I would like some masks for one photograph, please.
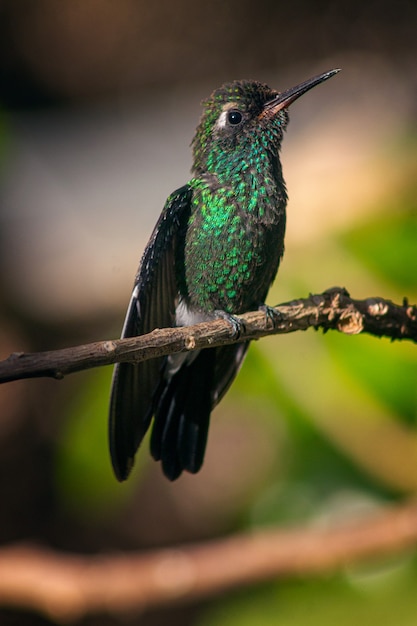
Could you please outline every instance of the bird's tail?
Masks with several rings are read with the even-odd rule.
[[[213,391],[216,353],[216,349],[208,349],[200,352],[194,360],[186,361],[172,376],[168,373],[162,377],[160,389],[155,395],[154,420],[151,438],[151,453],[155,460],[160,460],[164,473],[170,480],[174,480],[185,470],[192,473],[198,472],[203,463],[207,440],[211,410],[213,406]]]

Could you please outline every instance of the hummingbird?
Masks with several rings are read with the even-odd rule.
[[[122,332],[122,338],[146,334],[157,328],[191,325],[221,317],[230,321],[237,335],[243,330],[238,315],[261,307],[270,317],[273,313],[265,304],[268,291],[276,275],[284,250],[287,195],[279,154],[284,132],[289,120],[287,108],[303,94],[335,75],[340,70],[332,69],[280,93],[258,81],[240,80],[228,83],[217,89],[203,104],[203,113],[191,144],[193,152],[192,179],[169,196],[141,259]],[[139,363],[118,363],[114,367],[109,414],[109,439],[112,464],[117,480],[124,481],[132,469],[136,452],[153,419],[150,443],[151,454],[156,461],[161,461],[163,473],[170,480],[176,480],[183,471],[197,473],[203,465],[211,413],[231,385],[241,366],[250,341],[161,357]]]

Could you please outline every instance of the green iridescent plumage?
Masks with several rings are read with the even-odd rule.
[[[185,277],[183,294],[188,304],[208,312],[218,309],[231,313],[239,313],[257,306],[264,300],[268,288],[277,270],[279,259],[282,255],[285,226],[285,188],[270,184],[268,188],[268,195],[261,190],[251,195],[248,190],[252,185],[242,181],[236,184],[237,191],[223,187],[211,186],[204,180],[196,178],[189,183],[193,191],[193,207],[185,242]]]
[[[236,324],[234,316],[263,305],[284,251],[286,191],[279,159],[279,150],[288,119],[287,107],[303,93],[335,74],[334,69],[281,94],[256,81],[235,81],[216,90],[204,104],[204,111],[193,141],[193,178],[169,197],[143,256],[137,276],[122,335],[128,337],[172,325],[189,325],[221,314]],[[189,353],[185,352],[136,364],[122,363],[115,367],[112,389],[109,426],[111,455],[116,476],[121,480],[127,478],[133,463],[134,455],[152,420],[151,451],[154,458],[161,461],[165,475],[173,481],[184,469],[195,474],[203,463],[211,411],[224,395],[239,370],[248,346],[247,342]]]

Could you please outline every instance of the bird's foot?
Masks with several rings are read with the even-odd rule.
[[[214,314],[216,319],[222,319],[226,321],[231,325],[233,330],[233,334],[232,338],[237,339],[246,331],[245,325],[242,320],[235,316],[222,310],[215,310]]]
[[[265,304],[263,304],[258,307],[258,310],[265,313],[266,321],[268,324],[269,320],[272,324],[272,328],[276,328],[283,318],[282,314],[275,308],[269,306]]]

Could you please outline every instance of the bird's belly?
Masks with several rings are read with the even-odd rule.
[[[215,237],[200,232],[197,240],[191,240],[185,251],[186,300],[189,309],[202,311],[206,314],[217,309],[232,313],[241,313],[255,307],[264,302],[271,283],[275,276],[283,250],[283,233],[280,227],[257,229],[252,232],[245,232],[238,236],[231,236],[230,231],[226,229]]]
[[[200,309],[191,308],[184,299],[181,299],[178,304],[176,308],[176,316],[175,320],[176,326],[189,326],[200,323],[210,321],[213,319],[213,314],[209,312],[204,311]]]

